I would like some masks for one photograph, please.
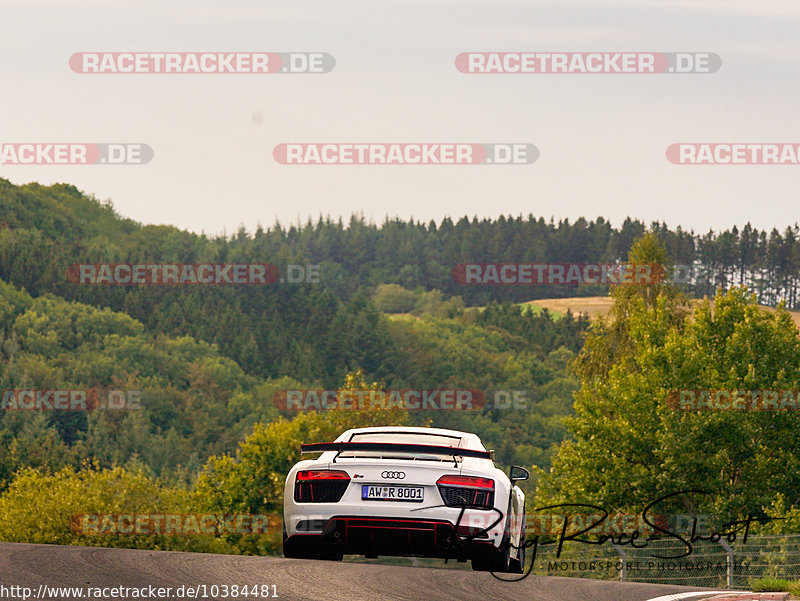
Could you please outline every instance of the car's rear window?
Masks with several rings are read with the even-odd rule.
[[[422,433],[404,432],[365,432],[352,434],[349,442],[377,442],[419,444],[460,448],[462,437]],[[434,461],[453,461],[453,457],[438,455],[430,455],[422,453],[413,453],[391,450],[393,451],[343,451],[338,457],[345,458],[379,458],[388,459],[392,458]]]
[[[366,433],[354,433],[349,441],[354,442],[379,442],[434,445],[439,446],[459,447],[462,439],[460,437],[422,433],[384,432],[370,432]]]

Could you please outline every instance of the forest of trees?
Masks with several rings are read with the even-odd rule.
[[[141,390],[141,411],[60,412],[0,411],[0,539],[260,553],[277,551],[278,540],[205,541],[91,540],[69,534],[69,514],[108,511],[279,511],[281,490],[276,484],[298,456],[299,444],[332,438],[347,426],[392,422],[459,428],[478,434],[503,468],[515,463],[536,469],[526,491],[544,500],[609,501],[617,507],[640,500],[625,493],[633,480],[644,496],[665,491],[665,480],[700,465],[732,512],[749,505],[800,507],[800,484],[775,470],[795,458],[762,449],[766,429],[778,423],[765,416],[742,425],[732,417],[672,415],[659,401],[668,384],[745,385],[798,387],[798,331],[783,308],[768,315],[757,304],[797,306],[800,253],[797,226],[767,233],[751,227],[701,235],[628,219],[617,229],[602,219],[553,222],[538,218],[458,219],[426,224],[388,219],[379,226],[355,216],[346,224],[329,220],[209,237],[162,225],[140,225],[69,185],[14,185],[0,178],[0,390],[36,388]],[[612,292],[615,305],[607,321],[534,311],[524,301],[546,297],[609,294],[604,286],[460,286],[450,277],[454,265],[467,262],[608,263],[628,260],[693,266],[694,281],[688,286],[618,286]],[[525,409],[395,413],[357,412],[291,414],[272,404],[276,390],[339,387],[524,390],[529,402]],[[82,263],[240,262],[320,265],[321,284],[250,286],[80,286],[65,278],[69,264]],[[681,459],[676,439],[713,440],[717,458]],[[51,490],[44,520],[23,501],[40,490]],[[800,440],[794,416],[782,416],[778,427],[781,441]],[[715,295],[713,304],[693,307],[690,296]],[[635,461],[629,458],[632,449],[645,450]],[[611,471],[601,458],[617,458]],[[738,487],[725,497],[730,482]],[[746,343],[754,335],[761,346]]]
[[[235,235],[208,237],[161,225],[144,226],[116,214],[111,206],[87,197],[71,186],[13,185],[0,178],[0,278],[36,296],[49,292],[66,299],[125,312],[152,330],[178,336],[187,335],[215,344],[248,372],[267,377],[287,375],[304,379],[324,379],[330,386],[357,365],[386,378],[387,357],[383,355],[379,331],[372,333],[370,307],[362,301],[381,285],[396,284],[405,289],[441,294],[444,302],[459,297],[465,306],[483,306],[492,301],[522,302],[538,298],[607,294],[608,286],[466,286],[455,283],[451,274],[454,265],[471,262],[606,263],[626,260],[631,244],[649,229],[644,223],[628,219],[617,229],[603,219],[550,222],[541,217],[443,220],[439,225],[389,220],[378,226],[353,215],[348,224],[323,219],[300,226],[260,228],[250,235],[242,228]],[[754,230],[750,225],[724,232],[699,235],[653,222],[649,227],[666,248],[669,263],[692,266],[693,282],[686,289],[691,296],[713,295],[716,287],[747,283],[761,304],[774,305],[783,298],[790,310],[798,306],[797,288],[800,277],[800,242],[797,224],[781,233]],[[146,262],[268,262],[276,264],[319,264],[322,285],[275,285],[263,287],[79,286],[65,279],[66,268],[73,263],[137,263]],[[351,348],[355,356],[330,357],[333,339],[340,348],[355,338],[363,342]],[[367,357],[357,347],[372,349]]]

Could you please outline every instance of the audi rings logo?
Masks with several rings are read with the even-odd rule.
[[[405,472],[399,471],[385,471],[381,473],[381,477],[387,479],[405,479]]]

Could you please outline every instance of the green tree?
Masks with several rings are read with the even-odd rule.
[[[385,313],[408,313],[413,310],[418,297],[413,291],[408,290],[397,284],[381,284],[377,288],[373,296],[373,300],[377,309]]]
[[[551,470],[541,476],[538,499],[540,505],[555,502],[589,502],[616,509],[639,510],[658,497],[680,490],[696,489],[712,491],[713,496],[681,500],[684,509],[703,509],[727,516],[738,516],[770,503],[778,491],[793,499],[800,499],[800,415],[796,412],[678,411],[666,401],[671,391],[694,389],[796,389],[800,383],[800,336],[788,313],[781,307],[774,314],[761,309],[744,289],[733,289],[697,306],[691,314],[687,313],[687,301],[665,285],[640,290],[620,287],[614,291],[615,304],[609,319],[593,325],[575,366],[582,386],[575,396],[575,415],[566,421],[573,438],[561,444]],[[643,247],[635,244],[632,256]]]

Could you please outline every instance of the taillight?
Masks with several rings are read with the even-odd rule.
[[[494,498],[494,483],[492,479],[474,476],[447,475],[439,478],[437,484],[441,497],[447,506],[458,507],[489,508],[493,507]]]
[[[297,480],[301,481],[308,480],[350,480],[349,476],[346,472],[338,470],[302,470],[297,472]]]
[[[437,480],[437,485],[450,485],[464,487],[486,489],[486,488],[494,490],[494,481],[491,479],[481,477],[454,475],[446,475],[448,476],[443,476]]]
[[[350,481],[350,477],[346,472],[339,470],[302,470],[297,472],[296,476],[294,497],[296,502],[313,503],[338,502],[344,494]]]

